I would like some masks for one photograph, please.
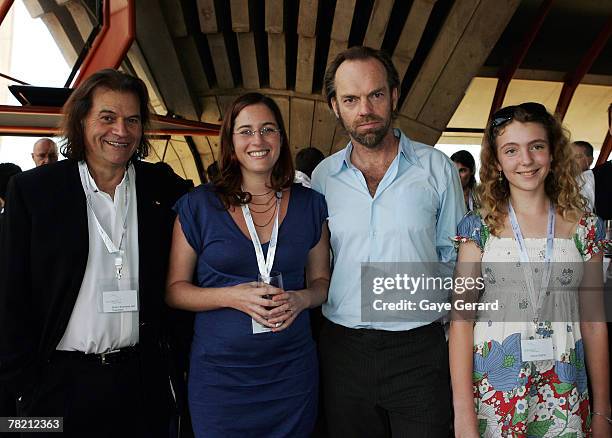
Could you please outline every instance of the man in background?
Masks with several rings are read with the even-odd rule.
[[[9,181],[12,176],[21,172],[21,168],[17,165],[12,163],[1,163],[0,166],[0,215],[3,214],[7,187]],[[1,218],[0,220],[0,228],[1,226]]]
[[[571,144],[575,152],[575,157],[576,161],[579,165],[581,172],[583,172],[589,169],[594,160],[593,153],[593,146],[589,142],[583,141],[576,141]]]
[[[325,158],[322,152],[318,149],[314,147],[308,147],[302,149],[297,153],[295,161],[296,167],[294,182],[299,183],[306,187],[311,188],[311,179],[312,173],[318,164]]]
[[[31,155],[36,167],[38,167],[47,164],[54,163],[58,161],[58,151],[56,143],[52,140],[48,138],[42,138],[35,142],[33,149],[33,151]]]

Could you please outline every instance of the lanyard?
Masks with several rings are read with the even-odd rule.
[[[508,204],[510,224],[519,250],[519,258],[525,277],[527,287],[534,314],[534,322],[537,322],[542,305],[543,297],[542,290],[547,288],[550,279],[552,268],[551,260],[553,251],[554,239],[555,217],[555,210],[551,202],[549,205],[547,228],[546,247],[544,269],[543,269],[541,285],[538,291],[536,291],[533,281],[532,271],[529,265],[529,259],[523,236],[521,232],[515,212],[510,202]]]
[[[106,247],[109,254],[114,255],[115,275],[117,280],[121,280],[124,261],[124,251],[122,250],[124,239],[127,229],[127,225],[129,205],[128,186],[129,188],[129,173],[126,169],[125,195],[124,201],[123,224],[119,244],[116,246],[112,240],[103,228],[100,223],[93,208],[91,201],[91,193],[94,192],[89,183],[89,178],[87,166],[85,162],[81,162],[79,168],[85,181],[87,182],[87,186],[88,192],[86,196],[87,206],[93,217],[96,228]]]
[[[265,281],[268,281],[270,276],[275,256],[278,236],[278,228],[280,205],[282,194],[281,192],[276,192],[276,213],[266,258],[264,258],[262,246],[256,231],[255,226],[247,203],[241,206],[242,211],[255,251],[259,272],[262,277]]]

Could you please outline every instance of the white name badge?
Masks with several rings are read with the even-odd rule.
[[[137,290],[121,290],[119,291],[107,291],[103,292],[103,312],[106,313],[129,312],[138,311],[138,295]]]
[[[553,360],[553,347],[552,338],[543,338],[545,339],[525,340],[521,340],[522,361],[536,361]]]
[[[256,320],[252,319],[252,333],[255,334],[270,332],[272,331],[272,329],[266,326],[264,326],[257,322]]]

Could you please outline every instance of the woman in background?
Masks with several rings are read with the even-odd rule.
[[[318,364],[307,309],[317,306],[326,300],[329,281],[329,240],[326,224],[327,210],[323,196],[298,184],[292,184],[294,173],[289,147],[280,112],[273,100],[258,93],[250,93],[239,97],[226,112],[221,130],[221,152],[220,175],[212,184],[202,185],[178,201],[168,280],[167,301],[170,306],[196,312],[188,387],[189,405],[196,437],[308,437],[316,419],[318,380]],[[270,277],[274,270],[282,273],[285,290],[270,286],[258,287],[257,277]]]
[[[476,185],[475,172],[475,161],[471,153],[466,150],[460,150],[451,155],[451,159],[454,163],[460,177],[462,187],[467,210],[467,211],[471,211],[475,209],[474,197]]]
[[[482,150],[479,193],[480,209],[468,214],[458,226],[458,256],[456,277],[484,277],[484,291],[479,291],[481,303],[499,303],[499,311],[479,310],[475,322],[459,320],[457,311],[449,332],[450,360],[456,437],[580,437],[592,433],[593,437],[611,437],[607,331],[603,313],[602,272],[603,223],[596,216],[584,212],[584,202],[576,182],[577,167],[572,162],[573,154],[561,124],[538,103],[525,103],[498,110],[488,125]],[[586,381],[587,367],[591,378],[593,413],[589,407],[589,394]]]

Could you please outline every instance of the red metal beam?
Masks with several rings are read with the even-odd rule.
[[[597,58],[612,34],[612,17],[610,17],[581,61],[573,73],[568,73],[558,100],[555,113],[562,120],[565,116],[575,91],[584,76],[590,69],[592,65]]]
[[[605,138],[605,139],[602,145],[598,159],[596,163],[596,166],[602,164],[606,162],[609,156],[612,151],[612,137],[608,131]]]
[[[62,114],[60,107],[17,106],[0,105],[0,135],[8,135],[59,134]],[[192,136],[219,136],[220,125],[180,119],[165,116],[151,115],[151,126],[146,131],[146,135],[169,135]]]
[[[103,24],[72,85],[73,89],[77,87],[88,77],[101,69],[108,68],[118,68],[123,60],[135,37],[135,5],[134,0],[103,0]]]
[[[14,0],[0,0],[0,26],[8,13],[11,7],[14,2]]]
[[[517,47],[511,62],[500,70],[498,74],[498,81],[495,92],[490,111],[489,118],[502,106],[509,84],[515,73],[522,63],[530,47],[538,34],[540,29],[544,22],[550,10],[554,0],[545,0],[541,5],[528,31],[524,34],[524,38]]]

